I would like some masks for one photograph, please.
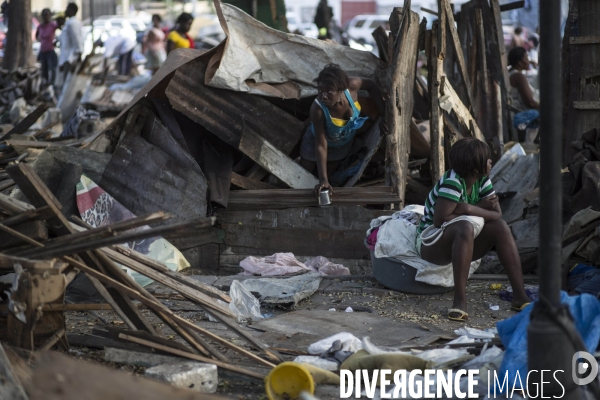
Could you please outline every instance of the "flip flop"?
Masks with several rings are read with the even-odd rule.
[[[511,306],[511,310],[516,312],[520,312],[524,310],[524,309],[532,303],[529,302],[527,302],[525,303],[519,307],[515,307]]]
[[[460,309],[449,309],[448,312],[448,319],[453,321],[464,322],[468,320],[468,313]],[[460,317],[452,317],[449,315],[453,313],[461,314],[460,315]]]

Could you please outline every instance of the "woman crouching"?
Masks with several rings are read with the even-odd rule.
[[[452,169],[446,172],[434,187],[425,202],[425,212],[418,227],[416,248],[424,260],[437,265],[452,264],[455,289],[454,302],[448,313],[449,320],[464,321],[468,320],[466,288],[471,262],[480,259],[494,247],[502,264],[506,271],[513,290],[512,310],[521,311],[530,301],[525,292],[519,255],[510,230],[505,221],[501,219],[502,215],[497,196],[488,177],[491,167],[490,150],[486,144],[474,138],[465,138],[456,142],[450,150],[449,159]],[[484,223],[480,230],[464,216],[481,217]],[[428,234],[436,230],[432,227],[441,228],[439,239],[428,241]]]

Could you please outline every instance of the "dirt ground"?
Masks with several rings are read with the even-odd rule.
[[[370,278],[350,279],[324,279],[315,294],[297,304],[295,311],[343,309],[351,307],[401,323],[422,324],[424,328],[433,326],[446,331],[451,337],[456,329],[466,326],[482,329],[494,328],[497,322],[515,315],[510,309],[510,303],[499,298],[499,291],[506,289],[509,283],[501,278],[497,280],[470,280],[468,286],[469,310],[469,322],[465,323],[454,322],[447,319],[447,310],[452,304],[453,292],[437,295],[410,295],[387,290]],[[232,332],[218,323],[209,321],[205,313],[192,303],[164,287],[154,284],[149,289],[166,305],[179,315],[245,348],[251,349]],[[240,399],[265,399],[263,382],[219,369],[219,384],[217,393]],[[130,365],[105,362],[103,348],[79,347],[72,344],[69,355],[142,376],[146,368]],[[86,312],[67,312],[67,331],[69,336],[80,334],[93,334],[94,329],[102,329],[105,324],[98,318]],[[174,333],[146,309],[141,308],[143,314],[169,338],[177,337]],[[97,315],[112,327],[125,327],[112,311],[96,311]],[[236,354],[217,344],[211,343],[220,350],[236,364],[255,368]],[[317,393],[322,399],[335,398],[338,388],[319,388]],[[277,307],[263,307],[261,311],[277,317],[292,311]],[[264,329],[254,328],[250,325],[245,328],[258,337],[265,334]],[[375,345],[382,339],[376,329],[368,334]],[[286,360],[293,360],[296,355],[281,353]],[[500,284],[502,289],[490,288],[492,284]],[[492,311],[490,306],[498,305],[500,310]],[[232,280],[237,277],[224,278],[226,284]],[[289,342],[293,344],[295,340],[290,336]],[[268,345],[276,347],[273,343],[264,342]]]

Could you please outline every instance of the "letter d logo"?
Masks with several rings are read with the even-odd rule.
[[[598,374],[598,364],[596,360],[592,354],[582,351],[575,353],[572,359],[572,374],[574,383],[578,385],[586,385],[590,383],[595,380]],[[586,378],[582,377],[587,374],[589,370],[589,374]],[[581,359],[584,361],[579,361]]]

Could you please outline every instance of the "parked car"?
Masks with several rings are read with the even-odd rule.
[[[286,12],[286,16],[288,28],[289,33],[296,33],[296,31],[300,31],[299,20],[298,16],[293,12]]]
[[[303,35],[307,37],[317,39],[319,35],[318,27],[317,27],[315,23],[309,22],[308,23],[304,23],[300,24],[298,28]]]
[[[126,37],[132,40],[137,40],[138,32],[144,32],[146,29],[146,25],[140,20],[129,19],[121,16],[102,16],[93,21],[94,33],[97,29],[106,32],[110,36],[121,36]]]
[[[4,49],[4,43],[5,41],[7,28],[4,22],[4,18],[0,16],[0,49]],[[35,36],[38,25],[39,27],[39,23],[36,18],[32,18],[32,41],[36,43],[36,36]]]
[[[345,29],[349,37],[362,44],[373,44],[374,40],[372,36],[373,31],[380,26],[383,26],[389,30],[389,15],[357,15],[346,24]]]

